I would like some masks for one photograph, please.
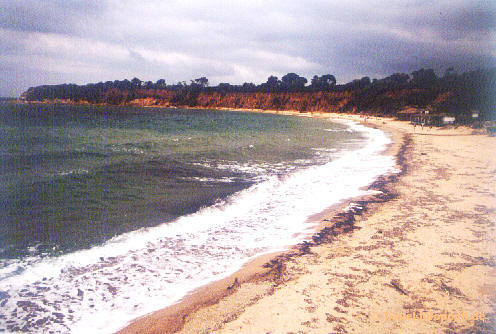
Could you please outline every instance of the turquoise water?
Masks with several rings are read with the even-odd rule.
[[[93,107],[50,105],[21,105],[0,103],[0,306],[0,329],[12,332],[38,332],[107,333],[117,329],[133,318],[171,304],[196,287],[231,273],[252,257],[262,253],[282,249],[304,239],[306,231],[313,225],[305,223],[306,218],[340,201],[364,193],[361,189],[393,166],[391,159],[380,154],[389,140],[382,132],[349,123],[337,123],[314,118],[226,111],[117,107]]]
[[[3,222],[0,233],[0,258],[11,258],[36,255],[55,255],[70,252],[100,244],[117,235],[146,226],[153,226],[196,211],[273,174],[283,174],[293,169],[319,163],[319,157],[314,149],[340,147],[337,139],[346,140],[357,136],[350,133],[321,131],[331,125],[320,120],[234,112],[106,107],[93,107],[1,104],[0,109],[0,157],[0,214]],[[344,125],[332,125],[338,129]]]

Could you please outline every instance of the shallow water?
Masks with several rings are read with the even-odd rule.
[[[1,104],[1,111],[1,217],[0,312],[0,330],[36,332],[110,332],[119,328],[133,318],[171,304],[190,290],[235,271],[246,261],[257,254],[278,250],[300,241],[312,225],[305,222],[308,217],[342,200],[362,194],[361,188],[392,167],[392,158],[379,155],[389,140],[382,132],[349,123],[336,123],[310,118],[222,111],[60,106],[32,106]]]

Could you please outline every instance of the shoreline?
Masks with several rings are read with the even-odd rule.
[[[336,238],[343,234],[353,232],[355,217],[366,211],[371,204],[384,202],[393,198],[394,194],[390,193],[389,184],[396,181],[398,177],[406,167],[404,156],[409,140],[406,136],[395,129],[364,122],[360,115],[348,115],[329,113],[302,113],[290,110],[280,111],[272,110],[217,108],[214,110],[263,113],[305,117],[316,117],[331,120],[342,120],[353,121],[366,126],[382,130],[391,137],[391,142],[381,154],[394,156],[400,172],[383,174],[365,189],[378,192],[377,193],[348,199],[341,203],[336,204],[308,218],[306,222],[318,222],[303,242],[292,246],[285,250],[279,252],[259,255],[245,264],[234,273],[223,279],[208,284],[192,291],[180,299],[177,303],[133,320],[116,333],[176,333],[182,330],[190,315],[217,304],[223,299],[228,298],[239,291],[240,287],[247,288],[248,285],[256,285],[255,296],[260,296],[260,289],[268,294],[284,281],[282,277],[286,262],[293,258],[307,254],[309,247],[325,243],[330,243]],[[247,292],[249,299],[243,302],[248,304],[253,302],[253,293]],[[243,304],[238,295],[236,304]],[[252,290],[253,286],[247,289]]]
[[[366,210],[353,213],[354,226],[348,232],[334,235],[316,233],[312,242],[276,255],[265,266],[249,264],[216,286],[210,285],[203,287],[204,300],[195,299],[195,294],[186,296],[179,305],[188,301],[190,308],[181,313],[168,313],[169,325],[163,322],[164,309],[136,320],[119,333],[181,333],[326,332],[400,332],[423,333],[429,332],[492,333],[496,330],[496,207],[494,199],[496,160],[491,153],[496,144],[496,138],[478,135],[470,128],[413,129],[407,123],[383,118],[367,119],[367,126],[376,126],[386,131],[392,129],[406,138],[401,147],[396,136],[388,153],[403,151],[396,159],[402,167],[401,172],[380,179],[371,186],[384,187],[392,198],[369,202]],[[448,321],[415,317],[409,319],[407,314],[456,314],[479,314],[483,319],[452,318]],[[360,121],[362,116],[324,113],[338,118]],[[338,211],[331,211],[321,222],[330,223]],[[233,283],[248,266],[252,274]]]
[[[381,152],[386,146],[385,144],[389,143],[389,139],[388,141],[384,136],[377,132],[373,130],[370,130],[371,137],[375,137],[382,138],[380,141],[382,144],[379,146],[374,146],[376,147],[381,149],[373,151],[377,153],[377,157],[380,150]],[[122,293],[115,294],[112,292],[116,290],[110,290],[109,288],[109,293],[105,294],[102,294],[104,297],[108,295],[112,294],[112,296],[108,296],[111,298],[106,299],[112,301],[113,297],[118,297],[115,299],[118,299],[125,295]],[[307,230],[300,234],[298,234],[300,237],[300,241],[303,240],[300,236],[308,236],[311,230],[314,228],[315,224],[311,223],[310,226],[305,226]],[[320,206],[319,210],[313,210],[307,213],[311,214],[311,213],[319,211],[329,205],[330,201],[329,200],[324,198],[323,202],[320,204],[324,204]],[[111,319],[109,319],[110,326],[114,325],[114,327],[111,327],[111,330],[117,330],[122,323],[123,322],[118,322],[117,324]],[[329,175],[326,177],[329,177],[332,181],[332,178],[333,172],[328,172],[330,170],[334,170],[331,168],[327,168],[327,172],[326,171],[322,171],[323,174],[320,175]],[[233,267],[231,263],[227,262],[229,263],[224,263],[224,265],[231,266],[231,268],[226,268],[229,270],[236,270],[242,263]],[[366,170],[369,168],[365,167],[369,164],[365,163],[360,163],[355,166],[365,166],[362,168],[357,168],[359,169]],[[298,195],[298,197],[302,197],[302,192],[304,193],[305,192],[305,188],[299,188],[304,190],[300,191],[294,191],[296,192],[294,193]],[[378,160],[384,160],[389,162],[389,165],[391,165],[392,159],[384,158]],[[330,195],[322,196],[318,197],[321,198],[329,196],[333,198],[336,197],[332,194],[328,194]],[[284,219],[281,219],[281,216],[279,216],[279,223],[284,224]],[[378,171],[372,173],[373,175],[377,174],[381,172],[381,169],[376,170]],[[350,168],[355,169],[354,166],[356,165],[348,164]],[[148,282],[150,283],[149,288],[154,284],[152,280]],[[143,282],[142,286],[144,286],[146,290],[146,284],[147,285],[149,285],[145,282]],[[206,284],[206,283],[211,281],[207,280],[206,280],[202,282],[202,284]],[[124,314],[124,317],[123,317],[125,321],[129,319],[131,317],[127,318]],[[148,306],[149,308],[150,304],[144,303],[145,307]],[[361,129],[366,131],[363,132],[365,133],[370,132],[366,129]],[[120,308],[119,304],[115,303],[116,307]],[[336,187],[326,187],[327,189],[331,189]],[[303,219],[298,219],[298,221],[304,221],[305,219],[301,218]],[[101,257],[99,261],[105,262]],[[249,219],[249,217],[245,217],[245,221]],[[111,257],[109,257],[109,261],[113,261]],[[345,176],[350,173],[344,173],[343,175]],[[100,110],[105,111],[106,107]],[[78,284],[75,286],[81,286],[82,288],[82,285]],[[130,299],[133,300],[132,293]],[[222,275],[218,277],[222,278],[224,276]],[[357,131],[361,131],[360,129],[356,129]],[[364,159],[360,159],[361,161],[365,161]],[[375,159],[371,159],[371,161],[375,161]],[[138,299],[139,301],[140,297],[138,294]],[[82,323],[84,328],[84,320]],[[325,129],[329,126],[324,126]],[[78,292],[78,298],[79,296],[79,289]],[[368,182],[371,182],[370,178]],[[275,240],[276,242],[277,240],[277,236]],[[293,242],[293,243],[297,243],[297,241]],[[96,312],[96,315],[98,315],[98,312]],[[92,323],[87,324],[90,326],[91,324]],[[363,181],[361,184],[364,185]],[[70,287],[70,282],[68,282]],[[101,305],[106,305],[105,303]],[[137,316],[141,314],[137,314],[136,316]],[[74,286],[74,283],[71,285]],[[358,154],[359,156],[362,154]],[[298,224],[296,225],[300,225],[302,224]],[[85,294],[86,298],[87,294]],[[368,134],[367,136],[364,137],[368,137]],[[99,307],[100,305],[96,306]],[[160,112],[159,109],[158,112]],[[351,160],[354,161],[354,159]],[[283,214],[283,212],[280,213]],[[147,290],[150,291],[150,289]],[[183,294],[182,292],[181,295]]]
[[[351,199],[313,216],[312,222],[321,221],[314,233],[306,233],[307,240],[284,251],[256,257],[229,277],[208,284],[189,293],[177,303],[134,320],[131,324],[118,332],[125,333],[280,333],[313,333],[398,332],[421,333],[439,332],[454,333],[495,333],[496,329],[496,160],[492,150],[496,145],[496,138],[481,135],[483,131],[455,126],[440,128],[415,128],[404,121],[358,114],[215,108],[219,110],[251,112],[350,120],[394,134],[393,141],[385,152],[396,157],[401,173],[383,175],[368,188],[383,191],[374,195]],[[351,208],[348,215],[343,208]]]
[[[494,171],[496,160],[491,153],[496,144],[496,138],[473,135],[473,130],[465,128],[427,129],[415,132],[404,122],[377,119],[371,121],[381,127],[386,122],[410,135],[411,140],[405,155],[405,168],[394,183],[388,183],[394,196],[393,200],[371,205],[371,209],[361,215],[356,216],[358,229],[337,238],[330,244],[317,245],[309,248],[309,252],[287,263],[287,272],[295,277],[283,283],[275,292],[244,308],[233,320],[228,317],[205,331],[223,333],[283,332],[340,333],[397,332],[420,333],[494,333],[496,329],[495,313],[496,297],[495,186]],[[202,321],[193,315],[182,333],[203,333]],[[440,316],[429,321],[412,315],[427,314]],[[480,315],[479,320],[456,317],[457,314]],[[220,313],[228,314],[228,307]],[[450,320],[442,321],[442,315]]]

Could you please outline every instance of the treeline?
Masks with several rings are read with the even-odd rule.
[[[382,79],[372,79],[365,77],[341,85],[337,84],[334,75],[328,74],[314,77],[309,81],[305,78],[294,73],[288,73],[280,79],[275,76],[270,76],[267,81],[258,85],[251,83],[236,85],[221,83],[216,86],[210,86],[207,78],[203,77],[187,82],[179,82],[175,84],[166,84],[165,78],[154,82],[141,80],[137,78],[94,83],[84,85],[68,84],[31,87],[20,98],[27,101],[51,101],[60,100],[73,103],[108,104],[119,105],[135,104],[165,106],[214,107],[277,109],[291,109],[303,111],[363,112],[381,114],[393,114],[407,107],[428,108],[434,112],[454,114],[458,117],[469,116],[473,110],[477,110],[486,119],[496,119],[495,107],[496,68],[484,69],[459,74],[451,67],[440,77],[431,69],[421,69],[410,74],[396,73]]]

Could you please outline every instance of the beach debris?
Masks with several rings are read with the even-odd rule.
[[[108,283],[103,283],[106,285],[107,289],[112,295],[113,296],[115,296],[117,293],[117,288]]]
[[[462,296],[463,295],[459,289],[454,287],[451,287],[445,284],[444,281],[441,281],[440,288],[449,295],[460,296]]]
[[[235,288],[239,287],[240,284],[237,277],[234,280],[233,284],[227,287],[227,290],[231,290]]]
[[[312,253],[310,248],[312,245],[312,243],[307,241],[303,241],[300,245],[300,253],[301,255],[308,254]]]
[[[26,300],[20,300],[22,301],[18,301],[16,304],[19,308],[25,311],[28,310],[32,312],[39,311],[43,311],[43,309],[37,304],[33,302]]]
[[[4,299],[8,299],[10,296],[7,292],[3,291],[0,291],[0,300]]]
[[[291,259],[297,253],[292,253],[294,254],[284,255],[271,260],[262,267],[266,268],[270,268],[270,270],[263,276],[270,277],[271,277],[271,280],[275,282],[282,282],[283,276],[284,278],[284,273],[286,270],[286,266],[285,261],[287,261]]]
[[[346,318],[342,317],[335,316],[329,313],[326,313],[326,321],[330,323],[336,322],[341,323]]]
[[[401,285],[400,280],[398,279],[392,279],[390,283],[391,286],[399,292],[404,295],[408,295],[408,294]]]

